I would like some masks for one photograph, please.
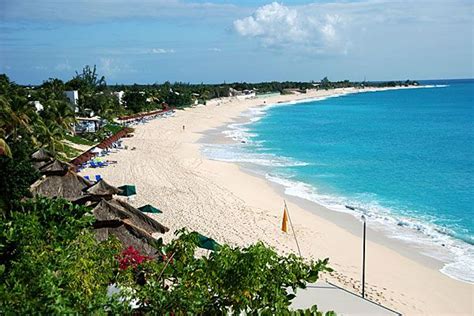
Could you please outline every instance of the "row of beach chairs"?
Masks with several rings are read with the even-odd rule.
[[[88,176],[84,176],[85,179],[92,182],[100,182],[98,181],[102,180],[102,176],[100,175],[95,175],[95,180],[92,179]]]
[[[92,161],[89,162],[89,166],[92,168],[100,168],[108,166],[108,163],[104,162],[97,162],[92,160]]]

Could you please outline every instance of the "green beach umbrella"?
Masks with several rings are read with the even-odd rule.
[[[214,239],[207,237],[198,233],[198,244],[197,242],[198,247],[205,249],[211,250],[213,251],[217,250],[220,246]]]
[[[159,214],[157,213],[162,213],[162,211],[155,207],[151,205],[148,204],[140,207],[139,206],[139,210],[143,211],[142,212],[152,213]]]
[[[117,187],[123,191],[117,195],[125,196],[129,196],[137,194],[136,193],[136,187],[133,185],[124,185],[119,187]]]

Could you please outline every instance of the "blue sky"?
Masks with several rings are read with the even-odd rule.
[[[108,83],[150,83],[167,81],[200,82],[266,81],[271,80],[319,80],[325,76],[333,80],[378,80],[403,79],[474,78],[473,32],[474,1],[446,0],[389,1],[385,0],[334,1],[286,1],[282,2],[239,0],[201,1],[165,0],[0,0],[0,73],[6,73],[17,83],[40,83],[47,78],[56,77],[67,80],[85,65],[97,65],[100,73],[105,75]]]

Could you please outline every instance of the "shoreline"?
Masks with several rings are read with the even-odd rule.
[[[276,106],[294,106],[298,104],[321,101],[328,98],[342,96],[348,94],[336,94],[330,96],[305,99],[273,104],[264,104],[249,108],[231,121],[221,126],[204,132],[199,142],[202,146],[201,151],[208,159],[232,163],[239,165],[241,171],[264,180],[282,197],[293,201],[301,207],[318,216],[322,216],[327,220],[332,221],[356,236],[360,234],[360,215],[368,210],[359,207],[357,211],[344,209],[347,204],[341,204],[338,200],[336,205],[328,205],[309,197],[304,197],[300,195],[285,191],[301,184],[311,187],[313,186],[305,183],[275,176],[268,172],[267,165],[252,161],[242,160],[216,158],[204,152],[203,148],[216,145],[240,145],[244,148],[250,142],[246,126],[250,125],[264,117],[269,109]],[[403,225],[406,219],[393,219],[385,223],[372,220],[369,213],[367,229],[375,234],[374,240],[424,265],[429,265],[452,279],[474,286],[473,278],[463,279],[446,271],[447,266],[459,264],[456,260],[452,260],[453,250],[445,247],[445,241],[430,240],[430,237],[412,227]],[[462,239],[457,239],[450,235],[441,234],[441,228],[433,227],[443,236],[452,240],[454,247],[467,247],[472,246]],[[361,91],[349,92],[349,94],[403,89],[407,87],[389,88],[374,89],[370,91]],[[430,85],[424,86],[408,87],[409,88],[426,88],[445,87],[445,85]],[[394,220],[398,220],[397,235],[394,235]],[[415,219],[413,224],[418,225],[424,224]],[[406,240],[406,236],[411,236],[415,239]],[[228,153],[234,153],[231,148]],[[316,211],[310,210],[316,206]],[[385,214],[391,217],[397,215]]]
[[[332,222],[355,236],[360,239],[362,223],[354,215],[349,213],[331,209],[323,205],[305,198],[285,193],[286,187],[282,184],[271,181],[262,174],[258,173],[250,167],[245,166],[236,162],[229,162],[223,161],[226,163],[235,164],[239,166],[240,171],[245,173],[252,177],[256,177],[266,182],[281,198],[291,202],[306,210],[312,215],[318,216]],[[420,249],[416,249],[412,246],[402,241],[391,238],[379,228],[375,228],[369,225],[367,228],[372,240],[397,252],[426,266],[439,270],[446,264],[442,260],[420,253]],[[204,146],[207,144],[200,140],[199,142]],[[209,158],[212,160],[219,161],[221,160]],[[455,280],[466,283],[464,280]],[[456,279],[448,275],[448,277]],[[208,135],[203,136],[207,137]]]
[[[126,150],[110,155],[119,163],[100,170],[105,179],[115,185],[130,183],[137,185],[138,195],[133,203],[136,207],[149,202],[163,210],[165,214],[153,215],[157,220],[174,230],[185,226],[209,235],[221,242],[242,246],[261,240],[283,253],[294,252],[294,238],[280,233],[282,207],[283,189],[272,185],[269,181],[248,173],[236,164],[207,159],[200,151],[201,145],[200,140],[206,132],[230,124],[244,111],[262,103],[264,99],[238,100],[210,100],[206,106],[178,111],[176,117],[155,120],[136,128],[135,137],[123,141],[130,147],[137,147],[134,151]],[[374,237],[377,232],[371,232],[368,237],[367,278],[368,298],[401,312],[409,314],[472,313],[472,286],[449,278],[429,264],[423,264],[385,245]],[[301,243],[303,256],[317,258],[329,257],[331,265],[339,272],[329,277],[353,292],[359,289],[361,237],[356,234],[355,218],[348,214],[343,214],[354,222],[353,232],[339,225],[340,219],[329,218],[313,212],[296,198],[290,197],[288,205],[296,231]],[[368,90],[343,89],[336,91],[325,91],[311,92],[306,95],[290,95],[267,98],[271,102],[292,102],[313,97],[318,98],[341,94],[374,91]],[[98,173],[96,169],[86,169],[82,173],[92,175]],[[173,238],[171,232],[163,238]],[[186,125],[186,131],[181,131],[182,125]]]

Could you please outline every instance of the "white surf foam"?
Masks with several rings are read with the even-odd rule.
[[[267,174],[266,178],[270,181],[283,186],[285,194],[305,199],[335,211],[348,213],[358,218],[363,214],[366,218],[368,224],[381,230],[389,237],[403,241],[416,246],[424,254],[445,263],[441,272],[455,279],[474,284],[474,246],[452,237],[452,232],[429,222],[397,214],[388,208],[384,207],[375,201],[363,202],[359,200],[352,200],[342,197],[319,193],[317,189],[308,184],[278,176]],[[345,205],[350,205],[354,210],[348,209]]]
[[[210,144],[205,144],[202,149],[204,154],[211,159],[221,161],[241,163],[250,163],[257,166],[272,167],[290,167],[305,166],[309,164],[289,158],[267,153],[255,153],[247,150],[238,145],[232,145],[226,144],[222,145]]]
[[[429,219],[424,220],[398,214],[392,210],[379,204],[376,197],[351,200],[344,197],[323,194],[311,185],[281,176],[271,175],[265,171],[261,172],[270,181],[283,186],[285,194],[305,199],[314,202],[334,211],[348,213],[359,218],[361,214],[365,215],[369,224],[382,230],[388,236],[412,244],[416,244],[421,252],[445,263],[440,271],[452,278],[469,283],[474,283],[474,246],[453,237],[454,233],[431,223]],[[262,153],[261,142],[255,141],[257,134],[252,133],[248,125],[259,121],[270,108],[324,100],[330,98],[342,96],[346,94],[272,104],[251,108],[240,115],[246,118],[246,122],[229,124],[227,130],[223,131],[225,136],[234,140],[236,144],[217,145],[213,144],[204,144],[203,153],[211,159],[240,163],[247,163],[267,169],[273,167],[291,167],[308,165],[308,163],[296,161],[288,157],[283,157],[268,153]],[[423,85],[415,88],[443,88],[449,85]],[[346,209],[346,205],[354,206],[354,210]],[[259,147],[258,153],[252,147]]]

